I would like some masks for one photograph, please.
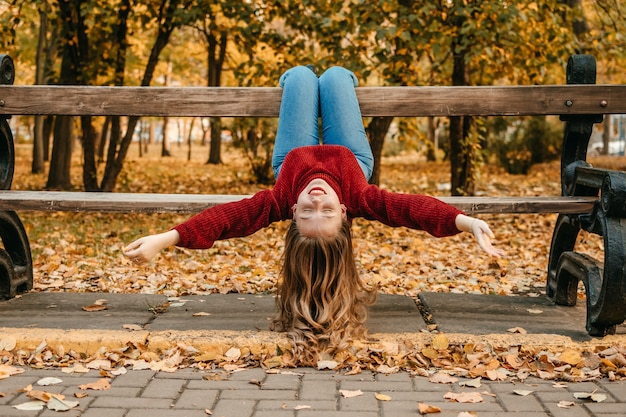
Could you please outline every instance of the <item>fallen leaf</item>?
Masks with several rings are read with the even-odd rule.
[[[274,356],[269,358],[263,362],[264,366],[268,368],[269,369],[271,369],[279,367],[283,365],[282,357],[280,356]],[[319,368],[319,362],[318,364],[318,369],[322,369],[324,368]]]
[[[118,368],[111,371],[111,374],[114,376],[118,376],[123,375],[127,373],[127,369],[124,367],[122,366]]]
[[[133,331],[138,331],[143,330],[143,327],[139,325],[135,324],[125,324],[121,326],[125,329]]]
[[[577,351],[573,350],[565,350],[558,357],[560,361],[568,364],[573,366],[579,363],[585,359],[580,355],[581,354]]]
[[[431,344],[432,348],[438,351],[443,351],[449,348],[449,341],[446,335],[442,334],[437,334],[433,339]]]
[[[81,399],[79,398],[84,398],[88,396],[88,393],[84,392],[76,392],[74,395],[75,397]]]
[[[90,369],[99,369],[110,370],[111,368],[111,362],[110,360],[102,359],[97,359],[92,361],[91,361],[86,364],[86,367]]]
[[[249,381],[250,384],[260,386],[258,387],[262,387],[262,385],[263,385],[261,381],[254,379],[253,379]]]
[[[68,401],[59,399],[53,396],[47,404],[47,408],[54,411],[67,411],[76,407],[79,405],[79,401]]]
[[[431,405],[424,403],[418,403],[418,409],[419,413],[423,415],[426,414],[439,413],[442,411],[439,407]]]
[[[575,404],[574,402],[562,400],[558,403],[557,404],[558,407],[563,408],[569,408],[573,406],[575,406]]]
[[[360,390],[340,390],[341,395],[345,398],[351,398],[364,395],[362,394],[364,393]]]
[[[21,368],[14,367],[9,365],[0,364],[0,380],[3,379],[9,378],[11,376],[23,373],[25,370]]]
[[[481,382],[482,378],[481,377],[477,377],[468,381],[463,381],[459,382],[459,386],[463,386],[468,387],[477,388],[481,387]]]
[[[319,370],[328,369],[334,369],[339,365],[338,362],[331,360],[321,360],[323,361],[318,361],[317,365],[317,369]]]
[[[523,396],[527,396],[533,393],[535,391],[527,390],[515,390],[513,391],[516,395]]]
[[[96,381],[91,383],[80,385],[78,387],[79,389],[84,390],[89,390],[87,389],[96,390],[107,390],[111,387],[108,379],[106,378],[101,378]]]
[[[527,309],[527,312],[531,314],[542,314],[543,312],[543,310],[535,309]]]
[[[421,352],[424,356],[432,360],[432,359],[436,359],[440,356],[439,355],[438,351],[432,348],[424,348]]]
[[[476,417],[479,415],[475,412],[461,412],[456,416],[459,417]]]
[[[92,312],[103,311],[108,309],[108,306],[104,305],[94,304],[92,305],[84,306],[83,305],[82,310],[89,312]]]
[[[212,313],[204,312],[196,312],[198,313],[194,313],[191,315],[197,317],[204,316],[210,316],[211,314]]]
[[[212,410],[208,409],[206,409],[204,410],[207,415],[213,415],[213,414]]]
[[[596,393],[595,391],[590,393],[584,392],[574,392],[573,396],[578,399],[589,399],[595,402],[601,402],[605,401],[607,397],[606,395],[601,393]]]
[[[386,374],[390,374],[399,372],[399,367],[397,366],[392,367],[383,364],[376,368],[376,371],[380,373]]]
[[[507,332],[511,333],[526,334],[527,334],[527,332],[524,328],[520,327],[515,327],[507,329]]]
[[[346,376],[355,375],[362,373],[362,369],[358,366],[353,366],[350,370],[345,373]]]
[[[446,384],[450,384],[454,383],[458,381],[458,378],[452,376],[445,372],[440,371],[440,372],[435,373],[432,377],[429,378],[429,382],[433,383]]]
[[[64,398],[62,395],[58,394],[53,394],[45,391],[37,390],[29,390],[26,395],[30,398],[34,400],[37,400],[47,402],[53,397],[56,396],[60,396],[60,398]]]
[[[186,303],[186,301],[181,301],[179,302],[172,303],[171,302],[170,307],[183,307]]]
[[[309,405],[298,405],[294,407],[294,410],[299,410],[309,409],[313,408]]]
[[[449,392],[444,395],[444,399],[450,400],[455,402],[466,403],[479,403],[483,401],[483,397],[480,393],[472,392],[465,392],[459,393]]]
[[[37,384],[41,386],[46,386],[58,384],[63,382],[61,379],[53,377],[45,377],[47,378],[43,378],[37,381]]]
[[[75,373],[88,373],[89,371],[90,370],[81,364],[77,364],[71,367],[63,368],[61,370],[62,373],[70,374]]]
[[[392,398],[389,396],[384,394],[376,393],[375,394],[375,398],[380,401],[391,401]]]
[[[17,342],[14,336],[6,336],[1,339],[0,340],[0,351],[5,351],[9,352],[15,349]]]
[[[30,401],[21,404],[15,405],[12,407],[19,410],[24,411],[38,411],[43,410],[44,406],[45,408],[46,403],[42,401]]]
[[[240,358],[241,354],[241,350],[237,348],[233,347],[232,347],[224,354],[225,358],[232,362],[236,361]]]

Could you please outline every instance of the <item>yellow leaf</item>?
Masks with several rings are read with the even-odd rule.
[[[438,334],[433,338],[432,343],[432,348],[438,351],[442,351],[448,349],[449,345],[449,341],[447,337],[443,334]]]
[[[391,401],[392,398],[389,396],[384,394],[376,393],[375,394],[375,398],[380,401]]]
[[[582,357],[578,351],[572,350],[566,350],[559,355],[559,360],[570,365],[575,365],[581,362],[584,358]]]
[[[263,362],[265,367],[269,369],[276,368],[282,366],[282,357],[278,356],[275,356],[268,359]]]
[[[421,354],[430,359],[437,359],[439,356],[439,354],[435,349],[431,348],[426,348],[421,351]]]

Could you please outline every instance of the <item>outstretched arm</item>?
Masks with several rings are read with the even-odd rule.
[[[131,243],[123,249],[124,254],[133,261],[140,264],[143,263],[148,262],[162,250],[168,247],[176,245],[180,238],[177,230],[173,229],[163,233],[143,237]]]
[[[498,257],[505,253],[500,249],[494,248],[491,243],[491,239],[494,235],[487,223],[485,221],[462,214],[459,214],[455,219],[455,223],[458,229],[465,232],[471,232],[479,245],[487,254]]]

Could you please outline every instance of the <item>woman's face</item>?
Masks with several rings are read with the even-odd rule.
[[[331,186],[324,179],[314,179],[309,183],[299,195],[297,202],[293,207],[294,219],[301,234],[308,237],[312,237],[325,236],[329,237],[337,234],[341,228],[342,222],[346,217],[346,209],[344,205],[340,203],[339,198]]]

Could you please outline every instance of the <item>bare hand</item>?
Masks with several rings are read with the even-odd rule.
[[[470,225],[470,230],[480,247],[488,254],[492,256],[499,257],[503,255],[504,251],[500,249],[497,249],[492,245],[491,240],[494,236],[494,235],[487,223],[485,221],[478,219],[473,219]]]
[[[175,230],[171,230],[167,232],[143,237],[131,243],[123,249],[124,255],[134,262],[140,264],[148,262],[162,250],[177,243],[179,239],[179,233]]]

